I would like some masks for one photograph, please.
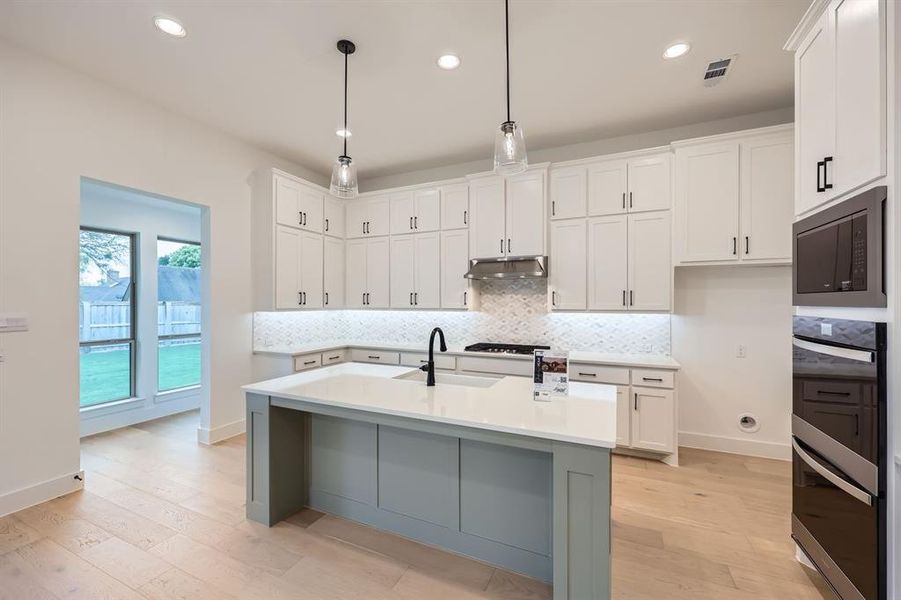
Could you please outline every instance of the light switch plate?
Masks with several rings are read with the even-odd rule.
[[[27,315],[20,313],[2,313],[0,316],[0,333],[9,332],[20,332],[28,330],[28,320]]]

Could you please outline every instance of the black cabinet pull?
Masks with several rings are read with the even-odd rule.
[[[341,356],[339,355],[336,355],[328,357],[328,360],[337,360],[341,358]]]
[[[328,305],[329,303],[329,293],[327,292],[326,291],[324,295],[325,305]]]
[[[368,355],[368,357],[369,359],[378,360],[380,359],[380,356],[378,355]]]
[[[511,251],[511,240],[509,237],[507,240],[507,249],[508,255]]]
[[[817,390],[817,395],[822,395],[841,396],[846,397],[851,395],[850,392],[843,392],[824,390]]]
[[[556,306],[556,291],[552,291],[552,306]]]
[[[299,291],[298,294],[298,305],[302,305],[303,304],[302,299],[302,292]]]
[[[829,182],[828,166],[833,160],[833,156],[829,156],[824,158],[823,163],[823,184],[824,189],[832,189],[833,187],[832,183]]]
[[[748,255],[749,253],[749,236],[745,236],[745,254]]]
[[[325,218],[325,231],[328,232],[329,230],[329,219],[327,218]]]
[[[464,225],[468,225],[468,212],[469,211],[465,210],[463,212],[463,223]]]
[[[364,293],[362,293],[362,305],[365,305],[366,303],[366,294]]]
[[[824,169],[825,171],[825,161],[820,161],[816,163],[817,173],[817,187],[816,189],[817,193],[824,192],[826,189],[821,182],[821,174]]]
[[[414,218],[411,216],[409,219],[409,228],[411,231],[414,227]]]
[[[414,305],[418,305],[418,292],[414,292]]]
[[[467,291],[464,291],[463,300],[463,305],[466,306],[467,304]]]
[[[629,208],[632,208],[633,206],[633,194],[630,190],[629,195]]]
[[[300,211],[298,211],[298,223],[299,225],[303,225],[303,213]]]
[[[634,410],[637,411],[638,409],[638,394],[636,391],[634,394]]]
[[[502,255],[504,252],[504,242],[502,238],[500,241],[500,251]]]
[[[595,373],[589,373],[579,372],[578,375],[581,376],[591,377],[595,377],[598,375]]]
[[[409,295],[409,303],[412,307],[413,303],[413,292],[410,292]]]
[[[365,222],[362,222],[361,225],[362,230],[361,233],[364,234],[365,234]]]
[[[663,383],[663,379],[661,378],[656,378],[642,377],[642,380],[645,381],[651,381]]]
[[[307,361],[303,362],[303,365],[312,365],[316,363],[316,361],[314,360],[309,360],[311,361]]]
[[[626,290],[623,290],[622,295],[622,305],[625,306],[626,306]]]
[[[303,292],[303,304],[306,305],[307,301],[306,292]]]
[[[555,201],[552,201],[552,216],[555,216]]]
[[[733,255],[736,255],[737,253],[737,237],[734,237],[733,235]]]
[[[417,229],[418,231],[418,216],[414,216],[413,219],[414,229]]]
[[[625,209],[626,207],[626,194],[625,190],[622,194],[622,209]]]
[[[630,306],[634,305],[634,292],[633,290],[629,290],[629,304]]]

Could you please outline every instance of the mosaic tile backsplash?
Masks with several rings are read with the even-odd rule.
[[[485,341],[511,343],[546,344],[562,350],[580,350],[600,352],[670,354],[670,314],[548,313],[546,309],[546,280],[525,280],[518,281],[481,282],[481,305],[479,311],[344,310],[299,312],[262,312],[254,314],[254,346],[256,350],[290,348],[318,342],[347,341],[396,343],[425,342],[432,327],[439,326],[444,330],[449,344],[456,346]]]

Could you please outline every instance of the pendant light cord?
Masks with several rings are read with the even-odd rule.
[[[347,139],[348,135],[347,122],[347,108],[348,74],[348,55],[345,51],[344,55],[345,59],[344,80],[344,124],[343,155],[347,157]]]
[[[510,80],[509,41],[509,0],[505,0],[505,45],[506,67],[506,94],[507,122],[511,122],[510,115]]]

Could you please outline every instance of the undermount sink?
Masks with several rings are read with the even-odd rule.
[[[451,385],[481,388],[487,388],[493,386],[500,379],[489,377],[472,376],[441,373],[436,373],[435,377],[436,385]],[[422,382],[424,384],[426,381],[427,373],[421,370],[417,370],[397,376],[393,379]]]

